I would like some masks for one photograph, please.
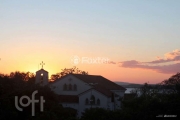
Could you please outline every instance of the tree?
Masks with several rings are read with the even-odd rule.
[[[101,108],[92,108],[90,109],[86,109],[82,114],[81,120],[115,120],[113,119],[112,118],[112,114],[110,110],[108,110]]]
[[[164,88],[165,88],[169,90],[169,92],[176,93],[180,95],[180,73],[178,73],[172,76],[168,79],[163,81],[160,83],[163,87]]]
[[[62,72],[51,75],[51,80],[53,81],[58,79],[68,74],[79,74],[88,75],[88,72],[80,70],[76,67],[75,66],[71,68],[66,68],[62,69]]]
[[[76,113],[76,111],[71,109],[64,108],[60,103],[59,105],[59,99],[58,95],[53,92],[48,86],[40,86],[31,82],[28,82],[34,79],[34,75],[29,73],[30,72],[23,73],[25,72],[11,72],[11,74],[9,75],[0,74],[0,120],[9,120],[13,119],[24,120],[31,120],[29,119],[38,120],[42,119],[45,120],[50,120],[50,119],[54,120],[58,120],[71,119],[71,120],[75,119]],[[32,109],[30,104],[28,107],[23,107],[19,104],[20,107],[23,108],[23,111],[18,111],[15,106],[15,96],[19,96],[18,97],[19,100],[24,95],[30,97],[28,98],[32,98],[32,94],[35,90],[39,90],[35,97],[38,101],[42,95],[44,99],[45,100],[43,113],[40,110],[40,102],[35,104],[35,116],[31,116]]]

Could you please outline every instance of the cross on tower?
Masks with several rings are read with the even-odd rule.
[[[44,64],[42,60],[42,63],[39,64],[42,65],[42,69],[43,69],[43,65],[45,65],[45,62]]]

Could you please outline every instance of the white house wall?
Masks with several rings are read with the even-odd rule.
[[[114,102],[111,102],[111,98],[108,98],[108,105],[107,109],[110,110],[114,110],[115,109],[114,105],[115,107]]]
[[[51,89],[57,94],[62,95],[78,95],[79,97],[79,103],[60,103],[64,106],[62,107],[68,107],[73,108],[77,110],[78,117],[81,117],[82,113],[85,109],[90,108],[95,108],[97,107],[106,109],[111,110],[120,109],[121,107],[121,102],[118,100],[119,98],[124,96],[124,94],[125,90],[112,90],[110,91],[117,95],[114,98],[114,102],[111,101],[111,97],[108,97],[101,93],[93,89],[89,90],[89,89],[93,87],[91,86],[79,79],[72,75],[67,75],[66,77],[62,78],[61,79],[56,81],[50,85]],[[64,90],[63,88],[65,83],[68,87],[68,85],[71,84],[73,89],[73,85],[76,84],[77,88],[77,90]],[[95,97],[95,104],[91,105],[90,103],[88,104],[85,103],[87,97],[89,100],[90,101],[91,95],[94,95]],[[101,100],[100,101],[100,105],[97,104],[97,99]]]
[[[108,108],[108,103],[109,105],[108,99],[107,97],[100,93],[92,89],[93,90],[90,90],[86,92],[83,94],[79,95],[79,110],[78,112],[80,117],[81,115],[81,113],[84,112],[85,109],[93,107],[92,108],[100,107],[99,108],[109,109]],[[87,104],[89,105],[85,104],[86,97],[87,98],[88,98],[90,102],[91,96],[92,95],[96,96],[95,97],[95,105],[94,103],[91,107],[91,104]],[[100,101],[100,105],[97,105],[97,99],[101,100]],[[111,107],[110,105],[109,107]]]
[[[77,95],[91,88],[91,86],[77,78],[71,75],[69,75],[56,82],[51,85],[52,90],[56,93],[60,95]],[[76,91],[72,90],[71,91],[67,90],[63,90],[63,88],[64,84],[68,85],[71,84],[73,86],[75,84],[77,85],[77,89]]]
[[[121,101],[119,101],[119,98],[122,98],[124,96],[124,92],[126,91],[122,90],[111,90],[112,92],[116,94],[114,98],[114,109],[121,109]],[[117,95],[119,96],[116,96]]]

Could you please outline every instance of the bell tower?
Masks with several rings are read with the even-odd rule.
[[[39,64],[42,65],[42,68],[36,72],[36,77],[35,84],[39,84],[43,86],[47,85],[49,81],[48,80],[48,72],[47,71],[43,69],[43,65],[45,65],[45,62],[44,64],[42,60],[42,63]]]

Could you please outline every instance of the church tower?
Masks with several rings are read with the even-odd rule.
[[[39,64],[42,65],[42,68],[36,72],[36,77],[35,84],[39,84],[43,86],[47,85],[49,81],[48,80],[48,72],[47,71],[43,69],[43,65],[45,65],[45,62],[44,64],[42,60],[42,63]]]

